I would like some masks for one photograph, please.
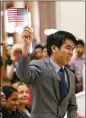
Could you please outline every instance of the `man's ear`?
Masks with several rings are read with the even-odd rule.
[[[52,52],[54,52],[54,53],[58,51],[58,47],[54,45],[52,45],[51,48]]]

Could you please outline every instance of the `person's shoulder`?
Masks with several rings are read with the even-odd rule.
[[[20,118],[30,118],[25,112],[19,109],[17,109],[17,111],[19,114]]]
[[[28,104],[25,106],[27,110],[31,113],[31,107],[32,109],[31,105]]]
[[[77,54],[76,56],[75,54],[71,59],[72,62],[76,61],[78,58]]]
[[[46,65],[44,61],[45,60],[32,60],[30,63],[30,67],[32,67],[33,69],[33,67],[38,69],[41,70],[45,70],[46,69]]]
[[[40,66],[44,64],[44,60],[32,60],[31,62],[30,60],[30,65],[39,65]]]
[[[6,111],[4,107],[1,107],[0,111],[0,115],[1,117],[0,118],[10,118],[10,116],[8,112]]]
[[[19,115],[19,118],[24,118],[24,114],[23,116],[24,112],[22,110],[18,109],[16,109],[16,112],[15,112],[18,117]]]

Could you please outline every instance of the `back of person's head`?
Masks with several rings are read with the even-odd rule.
[[[47,46],[48,54],[50,57],[52,53],[51,46],[55,45],[56,46],[60,49],[60,48],[63,44],[65,40],[72,40],[76,45],[77,41],[74,35],[66,31],[57,31],[57,32],[52,34],[47,37]]]
[[[77,40],[77,46],[80,45],[82,45],[84,48],[84,43],[82,39],[78,39],[80,40]]]
[[[3,92],[5,95],[5,99],[9,99],[7,98],[11,97],[11,96],[14,92],[18,92],[17,91],[14,87],[10,86],[3,86]]]

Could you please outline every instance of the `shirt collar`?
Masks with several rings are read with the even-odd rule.
[[[50,57],[50,62],[51,62],[55,69],[56,73],[58,73],[58,71],[59,71],[61,67],[57,65]],[[65,66],[62,67],[63,69],[64,67]]]
[[[80,57],[76,57],[76,59],[80,59],[84,60],[85,56],[84,55]]]

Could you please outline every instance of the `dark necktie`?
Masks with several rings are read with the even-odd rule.
[[[65,80],[65,73],[63,68],[62,67],[59,71],[60,75],[59,88],[60,100],[63,100],[67,93],[67,84]]]

